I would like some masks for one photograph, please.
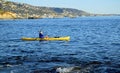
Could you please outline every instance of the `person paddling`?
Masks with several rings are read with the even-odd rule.
[[[48,36],[44,36],[42,31],[40,31],[39,34],[39,38],[48,38]]]
[[[39,38],[44,38],[43,32],[41,30],[39,33]]]

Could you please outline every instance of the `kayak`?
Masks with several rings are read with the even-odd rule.
[[[70,36],[67,36],[63,37],[51,37],[39,38],[29,38],[25,37],[21,38],[21,40],[28,41],[56,41],[54,40],[58,41],[56,40],[61,41],[69,41],[70,40]]]

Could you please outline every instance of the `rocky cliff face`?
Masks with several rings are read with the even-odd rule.
[[[3,12],[1,13],[0,14],[0,19],[13,19],[17,18],[16,13],[8,12]]]
[[[4,11],[16,13],[16,17],[19,18],[27,18],[31,17],[40,18],[55,18],[68,17],[72,17],[85,16],[89,16],[90,14],[84,11],[75,9],[65,8],[60,8],[46,7],[34,6],[27,4],[26,4],[22,3],[24,4],[12,2],[8,1],[0,0],[0,9]]]

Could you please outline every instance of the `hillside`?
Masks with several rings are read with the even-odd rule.
[[[26,4],[22,3],[24,4],[13,2],[8,1],[0,0],[0,10],[3,10],[4,11],[16,13],[18,19],[19,18],[57,18],[68,17],[72,17],[85,16],[89,16],[90,14],[84,11],[75,9],[67,8],[60,8],[46,7],[34,6],[27,4]]]
[[[16,19],[17,17],[15,13],[9,12],[0,12],[0,19]]]

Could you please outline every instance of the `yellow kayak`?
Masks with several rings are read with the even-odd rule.
[[[70,36],[67,36],[63,37],[52,37],[40,38],[29,38],[25,37],[21,38],[22,40],[29,41],[52,41],[56,40],[61,41],[69,41],[70,40]]]

